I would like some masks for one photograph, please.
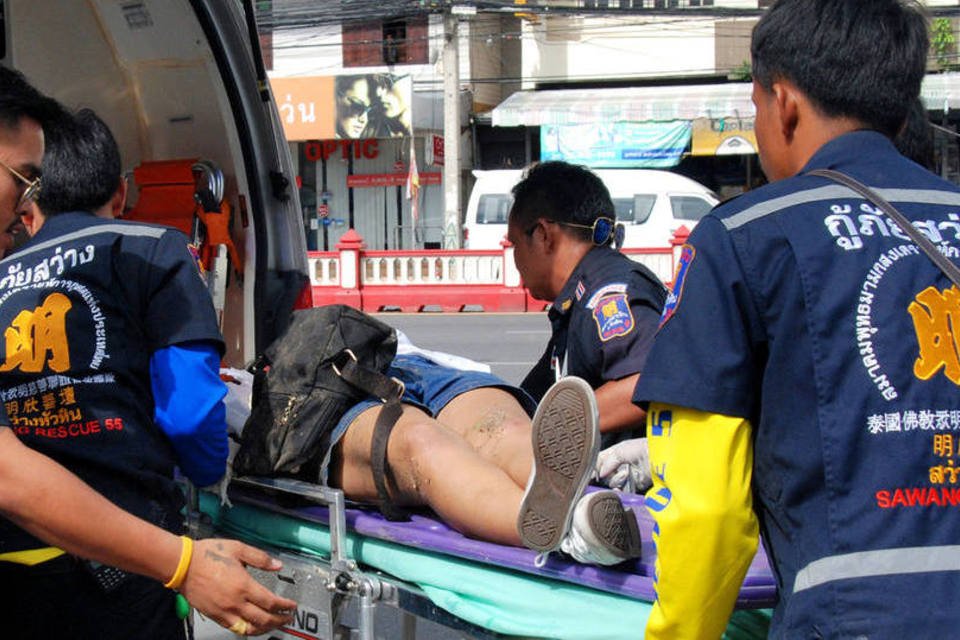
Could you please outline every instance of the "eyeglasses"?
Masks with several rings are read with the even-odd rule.
[[[1,160],[0,165],[9,171],[17,180],[26,186],[18,201],[16,207],[18,209],[22,208],[27,202],[36,200],[39,195],[41,187],[41,180],[39,177],[31,180]]]
[[[622,246],[625,234],[625,227],[612,218],[602,216],[595,219],[591,225],[551,220],[546,221],[565,226],[586,229],[590,230],[592,243],[597,246],[602,246],[608,244],[613,240],[614,247],[619,250]],[[536,225],[527,230],[527,235],[531,235]]]
[[[347,97],[343,99],[346,104],[345,109],[347,117],[359,117],[367,115],[372,110],[372,105],[354,98]]]
[[[598,245],[603,245],[609,242],[613,233],[616,223],[614,219],[606,217],[599,217],[594,220],[593,225],[587,225],[569,222],[558,222],[558,224],[571,227],[587,229],[591,230],[591,236],[593,244]]]

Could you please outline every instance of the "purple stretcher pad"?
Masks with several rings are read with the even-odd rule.
[[[543,568],[534,567],[536,552],[525,548],[508,546],[467,538],[433,516],[422,512],[414,513],[409,522],[391,522],[376,511],[351,505],[346,508],[346,522],[348,530],[370,537],[410,547],[453,556],[543,577],[555,579],[650,602],[655,599],[653,579],[656,553],[651,536],[654,523],[643,503],[643,495],[621,493],[623,503],[632,509],[638,520],[642,539],[642,555],[639,560],[612,567],[584,565],[552,553]],[[775,582],[762,544],[744,579],[736,605],[738,609],[771,608],[776,600]],[[328,509],[323,506],[286,507],[271,495],[246,489],[232,488],[231,499],[275,512],[328,526]]]

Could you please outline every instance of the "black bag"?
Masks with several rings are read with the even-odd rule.
[[[295,312],[286,331],[269,346],[255,367],[251,413],[243,429],[241,446],[232,464],[235,475],[287,476],[319,484],[319,468],[331,445],[332,432],[344,413],[358,401],[369,395],[391,400],[397,417],[402,386],[382,374],[396,355],[397,336],[391,327],[353,308],[342,305],[330,305]]]

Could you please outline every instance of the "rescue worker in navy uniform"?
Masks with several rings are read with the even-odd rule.
[[[956,264],[960,245],[960,190],[900,155],[892,144],[921,88],[929,43],[925,19],[916,6],[900,0],[778,0],[759,21],[752,34],[753,97],[761,164],[771,183],[718,207],[697,226],[684,250],[660,329],[634,398],[649,405],[648,441],[655,482],[646,502],[657,523],[657,599],[646,629],[646,638],[715,638],[721,635],[761,534],[778,583],[779,597],[769,632],[772,638],[908,638],[956,637],[960,615],[951,597],[960,591],[960,511],[957,507],[960,430],[960,365],[957,354],[960,292],[896,224],[852,190],[807,172],[817,169],[839,170],[881,193]]]
[[[584,168],[561,163],[546,163],[533,168],[514,189],[515,200],[508,227],[518,269],[535,296],[554,299],[581,263],[592,271],[571,281],[568,310],[578,290],[583,298],[589,285],[593,302],[591,335],[618,363],[601,358],[587,381],[572,377],[556,382],[552,372],[537,393],[538,408],[532,423],[529,416],[531,402],[527,394],[486,373],[460,369],[441,354],[418,353],[410,344],[401,347],[387,374],[405,382],[404,409],[391,434],[386,459],[397,484],[389,497],[402,504],[431,506],[449,525],[467,535],[504,544],[521,544],[541,552],[540,559],[559,549],[581,562],[610,565],[640,556],[641,543],[635,515],[624,508],[614,491],[582,493],[589,476],[606,461],[602,451],[597,462],[594,410],[580,412],[576,407],[597,406],[600,429],[643,427],[643,412],[629,402],[647,342],[655,329],[665,290],[651,273],[638,292],[633,292],[633,262],[611,249],[615,215],[612,201],[601,180]],[[328,454],[330,481],[353,500],[372,501],[379,497],[372,478],[371,443],[383,402],[370,396],[343,414],[330,439],[334,444]],[[569,443],[562,457],[570,472],[543,474],[553,442]],[[455,495],[445,489],[451,485],[463,488]],[[619,465],[614,465],[609,478],[618,477]],[[595,280],[594,271],[606,277]]]
[[[602,445],[605,449],[625,436],[642,435],[645,413],[629,401],[651,346],[666,295],[662,282],[646,267],[628,258],[613,247],[617,231],[616,214],[607,189],[596,175],[579,166],[555,161],[536,164],[513,190],[514,201],[508,220],[508,238],[513,245],[516,264],[525,285],[535,298],[553,302],[548,315],[553,333],[543,355],[520,386],[538,400],[553,381],[566,374],[581,377],[595,389],[599,410]]]
[[[0,361],[0,396],[14,432],[25,444],[59,461],[121,508],[175,534],[182,528],[183,496],[172,480],[175,465],[200,487],[216,482],[224,472],[227,452],[223,384],[217,376],[223,345],[212,304],[184,235],[162,226],[118,223],[91,214],[110,199],[121,180],[117,165],[91,149],[104,147],[74,132],[71,116],[65,116],[50,127],[52,154],[62,154],[52,165],[44,159],[45,183],[37,204],[23,204],[20,217],[32,239],[17,252],[0,262],[0,326],[4,327],[3,357]],[[62,554],[5,519],[0,519],[0,580],[11,586],[0,605],[6,616],[30,622],[4,632],[6,637],[37,638],[64,636],[75,638],[184,638],[184,628],[175,611],[175,593],[158,582]],[[241,619],[243,632],[252,627]]]

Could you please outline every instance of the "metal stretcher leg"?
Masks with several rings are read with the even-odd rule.
[[[327,506],[329,511],[330,557],[328,567],[322,560],[270,549],[283,561],[285,567],[277,574],[253,571],[261,582],[278,593],[301,603],[292,626],[300,637],[360,640],[375,640],[375,614],[380,605],[399,611],[403,639],[414,639],[417,632],[417,618],[422,618],[452,629],[462,631],[472,638],[492,640],[501,636],[460,619],[433,604],[419,588],[377,573],[363,570],[346,555],[346,522],[344,497],[342,491],[291,479],[239,477],[232,480],[236,486],[293,495]],[[344,612],[356,605],[357,627],[352,629],[344,622]]]

